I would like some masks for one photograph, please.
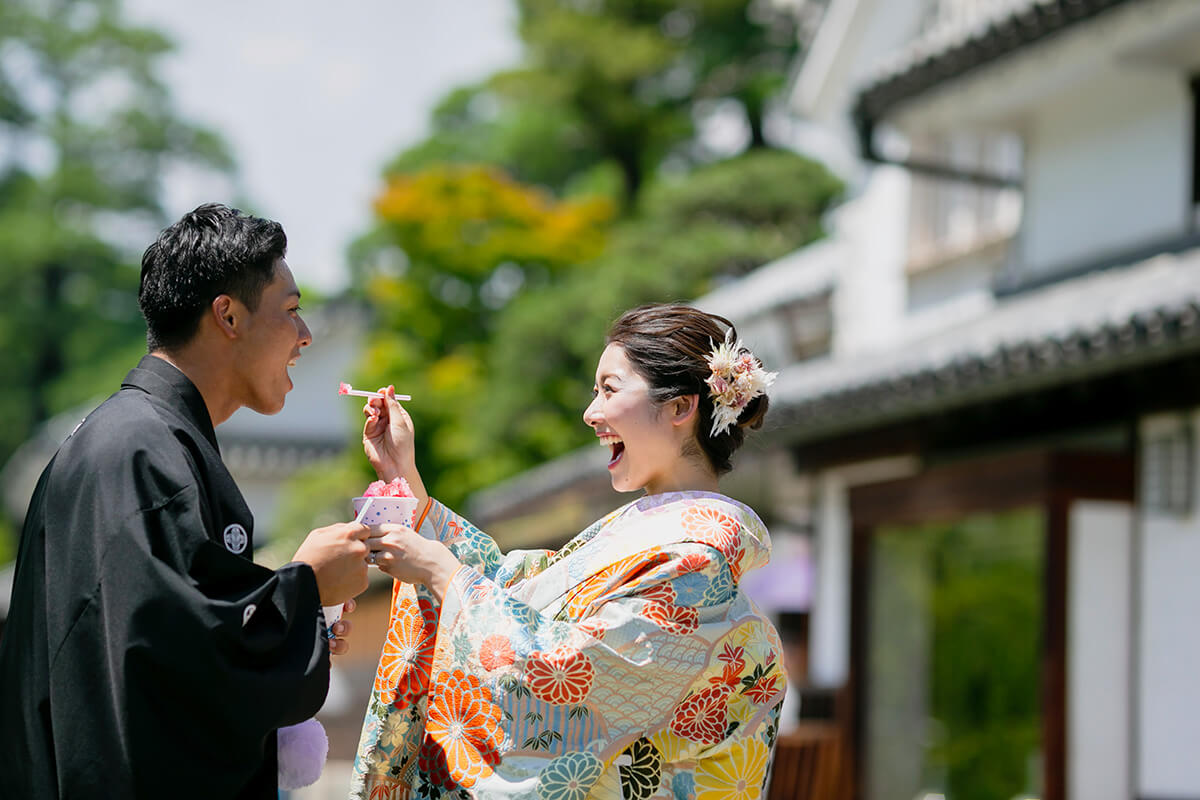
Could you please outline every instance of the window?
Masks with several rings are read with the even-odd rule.
[[[1193,168],[1192,181],[1192,198],[1193,208],[1200,209],[1200,76],[1193,76],[1191,83],[1192,107],[1193,124],[1192,131],[1192,164]],[[1196,215],[1195,219],[1200,223],[1200,215]]]
[[[1192,439],[1190,427],[1181,421],[1177,426],[1152,432],[1147,432],[1143,439],[1140,471],[1142,503],[1146,510],[1154,513],[1184,516],[1191,513],[1193,476]]]
[[[778,311],[784,323],[790,345],[792,358],[797,361],[801,361],[828,354],[831,348],[832,332],[831,293],[827,291],[822,293],[797,299],[781,306]]]
[[[1021,211],[1021,193],[1017,190],[913,173],[910,219],[909,256],[910,271],[916,271],[976,252],[991,244],[1007,239],[1018,229]],[[958,132],[952,134],[915,138],[911,143],[911,157],[916,161],[949,166],[953,168],[999,176],[1017,176],[1021,173],[1022,150],[1020,140],[1015,134]]]

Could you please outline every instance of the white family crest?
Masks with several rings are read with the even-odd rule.
[[[237,523],[232,523],[225,528],[223,535],[224,544],[229,551],[236,554],[240,554],[246,549],[249,537],[244,527]]]

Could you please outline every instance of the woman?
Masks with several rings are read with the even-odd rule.
[[[614,323],[598,365],[593,398],[583,418],[611,453],[608,469],[614,489],[645,494],[593,524],[558,551],[515,551],[503,556],[494,541],[426,494],[414,462],[412,423],[389,389],[384,399],[369,401],[363,447],[381,479],[404,477],[420,499],[417,533],[399,526],[370,541],[373,561],[396,579],[391,620],[355,764],[352,797],[609,798],[753,798],[762,792],[785,688],[777,632],[737,587],[741,575],[766,563],[770,548],[767,530],[752,510],[716,491],[747,428],[759,428],[769,403],[764,391],[774,377],[738,341],[729,321],[682,305],[634,308]]]

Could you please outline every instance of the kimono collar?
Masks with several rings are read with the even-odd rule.
[[[192,423],[219,452],[219,448],[215,432],[207,406],[199,390],[185,374],[175,366],[163,359],[148,354],[142,357],[137,366],[128,373],[122,384],[122,388],[134,388],[165,401],[179,412],[186,419]]]
[[[765,565],[770,558],[771,542],[767,527],[753,509],[741,502],[717,492],[703,491],[681,491],[644,496],[630,504],[631,509],[643,515],[669,511],[678,511],[691,507],[706,507],[734,517],[739,525],[738,538],[741,548],[740,571],[744,573]]]

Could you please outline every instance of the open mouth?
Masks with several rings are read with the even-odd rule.
[[[607,466],[610,470],[619,462],[622,457],[625,450],[625,446],[623,440],[616,436],[610,435],[603,435],[599,437],[601,444],[610,448],[611,456]]]

